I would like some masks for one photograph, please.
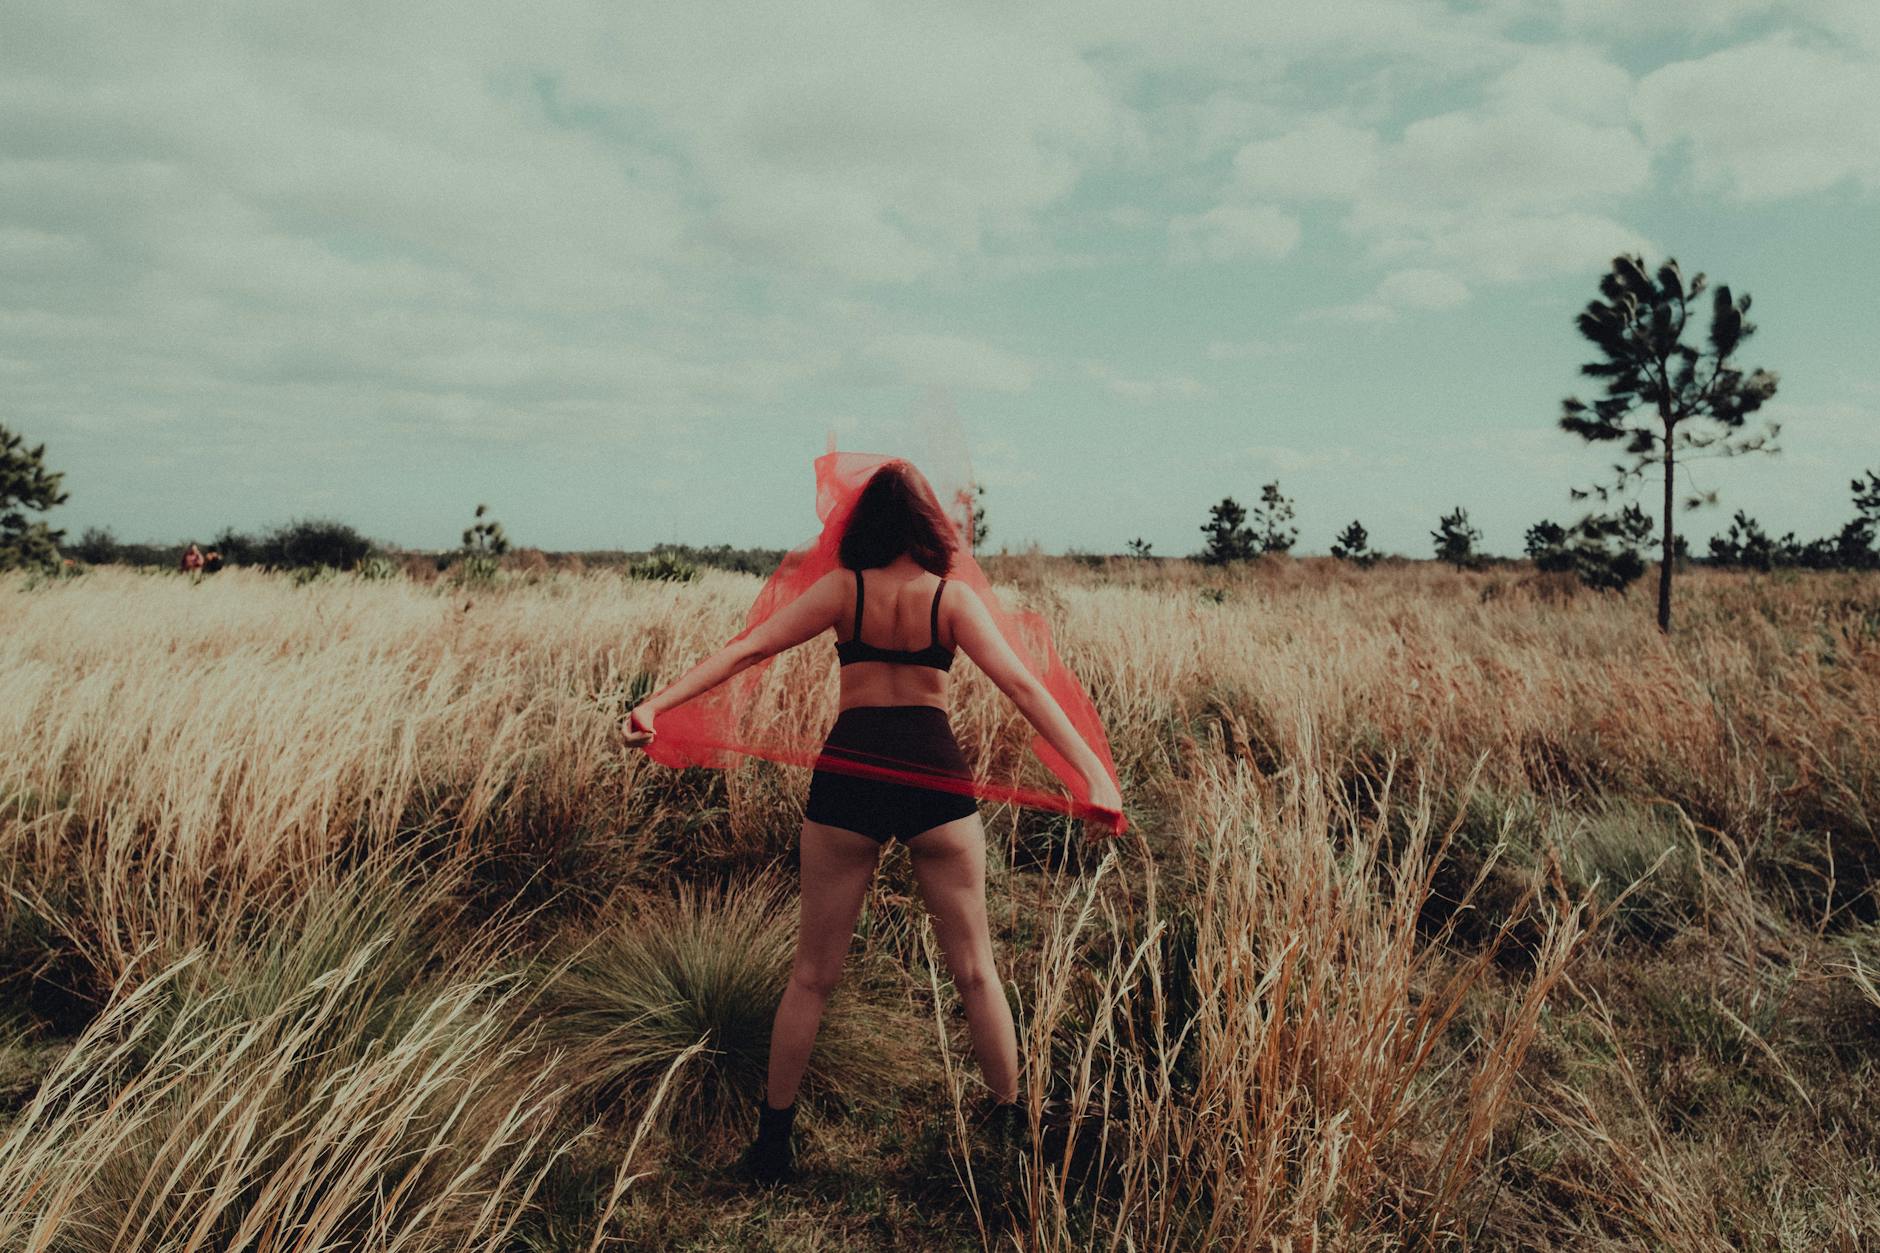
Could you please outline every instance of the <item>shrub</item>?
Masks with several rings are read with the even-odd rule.
[[[1207,564],[1221,564],[1250,559],[1259,551],[1257,537],[1246,524],[1247,511],[1231,496],[1210,507],[1209,521],[1200,528],[1207,540],[1199,559]]]
[[[545,1145],[559,1103],[549,1066],[517,1067],[529,1030],[519,981],[493,972],[487,954],[471,952],[434,970],[441,892],[422,882],[369,870],[328,891],[317,892],[251,949],[189,952],[120,994],[52,1068],[0,1147],[0,1245],[7,1248],[116,1249],[278,1247],[265,1231],[287,1232],[305,1248],[506,1249],[500,1229],[527,1207],[538,1177],[526,1167]]]
[[[255,547],[251,555],[260,564],[284,570],[309,570],[325,567],[341,570],[351,570],[371,552],[371,543],[350,526],[333,520],[309,519],[294,521],[275,527]],[[214,545],[228,560],[240,560],[230,554],[241,550]]]
[[[699,577],[699,567],[667,551],[655,550],[646,560],[633,563],[628,567],[629,578],[644,580],[689,582]]]
[[[1339,560],[1351,562],[1362,568],[1367,568],[1376,562],[1378,554],[1368,545],[1368,533],[1359,520],[1354,519],[1336,538],[1331,548],[1331,555]]]
[[[497,558],[483,553],[471,553],[461,558],[452,568],[452,576],[459,585],[487,585],[495,582],[501,572]]]
[[[1482,560],[1473,547],[1481,538],[1481,532],[1472,525],[1464,508],[1459,505],[1451,513],[1441,516],[1438,528],[1430,534],[1434,542],[1436,558],[1460,569],[1479,566]]]
[[[354,572],[363,581],[381,581],[399,577],[401,572],[398,566],[388,558],[382,555],[374,554],[361,562]]]
[[[1641,550],[1651,540],[1652,522],[1635,503],[1614,514],[1590,513],[1568,528],[1546,519],[1529,528],[1525,541],[1527,555],[1542,573],[1572,572],[1584,585],[1595,590],[1623,592],[1645,572],[1645,559]]]
[[[598,1104],[641,1103],[680,1053],[703,1038],[707,1051],[682,1070],[663,1109],[666,1123],[697,1133],[743,1128],[765,1087],[771,1022],[792,967],[797,912],[784,894],[767,884],[698,889],[682,883],[670,895],[637,901],[551,973],[541,995],[549,1045],[568,1049],[577,1085]],[[805,1098],[862,1101],[906,1081],[913,1059],[902,1031],[884,1029],[882,1008],[866,1004],[847,982],[829,1000],[804,1077]]]

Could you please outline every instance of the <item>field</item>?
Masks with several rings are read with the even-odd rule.
[[[811,1066],[800,1183],[767,1194],[731,1176],[762,1078],[768,1019],[789,964],[803,772],[753,762],[730,772],[671,772],[614,746],[617,716],[733,633],[758,581],[714,570],[689,585],[517,570],[490,587],[225,572],[207,581],[105,568],[72,580],[0,582],[0,1250],[790,1248],[1876,1248],[1880,1227],[1880,575],[1686,573],[1673,637],[1658,635],[1644,591],[1616,600],[1510,570],[1260,561],[1227,575],[1188,564],[1027,558],[991,562],[1002,596],[1044,610],[1108,725],[1133,829],[1116,843],[1087,838],[1043,813],[987,806],[995,944],[1017,1017],[1033,1123],[1021,1154],[998,1157],[971,1125],[980,1091],[960,1018],[898,847],[885,861]],[[1026,728],[969,664],[954,671],[955,727],[977,762],[1021,760]],[[830,720],[836,672],[825,642],[773,666],[777,716]]]

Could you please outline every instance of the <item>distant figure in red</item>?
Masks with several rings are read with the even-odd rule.
[[[190,541],[181,559],[181,568],[183,572],[193,575],[199,575],[203,568],[205,559],[198,545]]]

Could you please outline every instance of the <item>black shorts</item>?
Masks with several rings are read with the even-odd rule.
[[[855,706],[841,711],[830,729],[819,759],[933,775],[946,786],[930,787],[898,779],[871,778],[837,769],[817,768],[812,775],[805,811],[807,820],[855,831],[884,843],[893,837],[907,838],[978,811],[976,798],[969,792],[946,789],[971,787],[972,775],[943,709],[928,705]]]

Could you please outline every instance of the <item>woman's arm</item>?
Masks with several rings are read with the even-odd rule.
[[[954,639],[972,660],[1019,709],[1036,730],[1084,777],[1089,788],[1091,806],[1120,812],[1122,802],[1105,766],[1078,732],[1048,689],[1023,663],[1000,632],[986,605],[976,593],[952,601]]]
[[[655,718],[660,711],[676,707],[708,691],[756,663],[815,637],[836,624],[842,606],[847,603],[844,572],[839,569],[828,572],[808,589],[747,634],[739,636],[688,670],[684,675],[633,708],[625,737],[628,747],[642,746],[651,741]]]

